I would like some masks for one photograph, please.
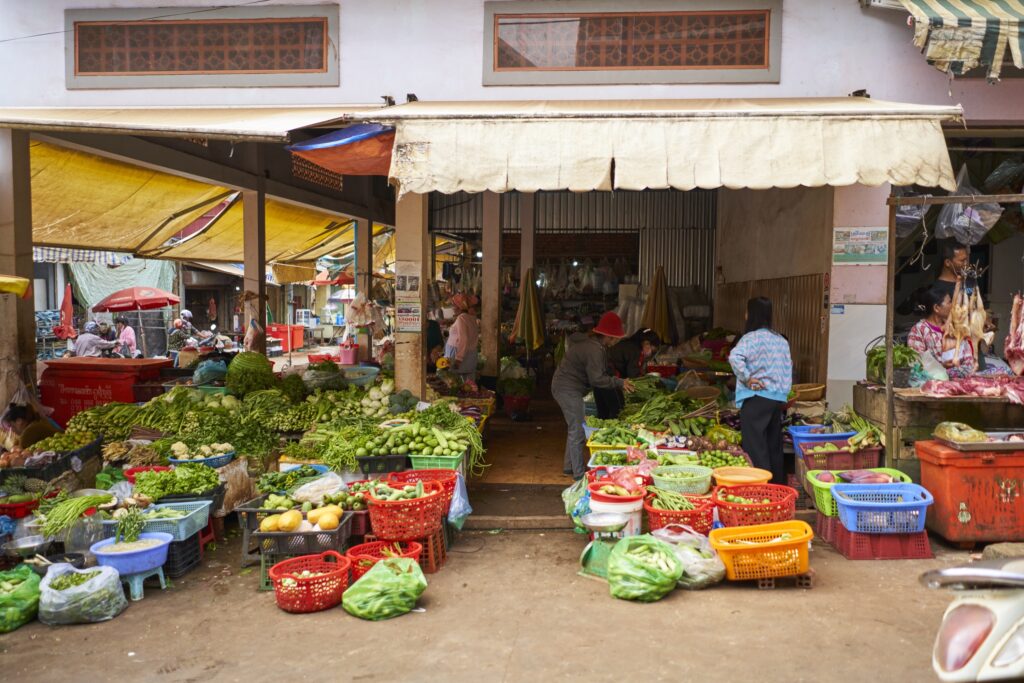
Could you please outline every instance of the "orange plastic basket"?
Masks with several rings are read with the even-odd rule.
[[[724,563],[726,570],[726,578],[735,581],[800,575],[809,572],[809,545],[814,535],[809,525],[801,521],[789,521],[762,525],[730,528],[726,527],[711,530],[709,537],[710,543]]]
[[[360,578],[373,567],[373,565],[389,556],[396,556],[415,560],[418,562],[424,547],[419,542],[407,542],[403,543],[393,542],[376,541],[352,546],[346,553],[346,557],[351,561],[353,582]]]
[[[457,471],[446,469],[423,469],[389,473],[385,481],[389,484],[399,485],[414,484],[420,481],[441,483],[444,488],[443,495],[443,511],[447,516],[457,483]]]
[[[379,499],[370,494],[368,505],[371,527],[375,536],[383,540],[392,541],[410,541],[427,537],[441,528],[443,520],[443,484],[436,482],[424,482],[425,496],[410,500],[388,501]]]
[[[712,474],[718,486],[739,486],[761,484],[767,484],[772,479],[772,473],[767,470],[751,467],[742,467],[728,466],[714,469]]]
[[[701,500],[694,497],[688,497],[697,507],[693,510],[670,511],[653,508],[650,503],[652,495],[644,499],[643,508],[647,514],[649,531],[652,531],[673,524],[681,524],[689,526],[699,533],[706,535],[711,531],[714,521],[714,505],[705,499]]]
[[[343,594],[348,586],[349,580],[350,560],[335,551],[326,551],[318,555],[306,555],[284,560],[270,567],[268,576],[274,588],[277,605],[283,610],[294,613],[307,613],[329,609],[341,604]],[[317,576],[306,577],[300,576],[303,571],[316,572]]]
[[[725,527],[760,525],[791,520],[794,518],[796,509],[796,490],[787,486],[768,484],[760,484],[751,486],[741,486],[719,487],[714,490],[713,498],[719,512],[719,520]],[[720,494],[737,496],[758,501],[768,500],[768,503],[759,502],[751,504],[729,502],[720,498]]]

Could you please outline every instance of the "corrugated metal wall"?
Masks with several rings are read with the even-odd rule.
[[[827,366],[828,331],[827,326],[828,312],[825,307],[826,275],[817,274],[794,277],[723,284],[718,285],[715,294],[715,325],[742,331],[747,300],[754,296],[765,296],[773,300],[774,327],[789,338],[796,382],[826,382]]]
[[[701,191],[675,193],[667,206],[658,207],[654,220],[641,227],[640,246],[640,280],[644,283],[650,283],[658,266],[664,266],[668,284],[673,287],[696,286],[709,300],[713,293],[715,257],[715,234],[717,203],[717,192]]]

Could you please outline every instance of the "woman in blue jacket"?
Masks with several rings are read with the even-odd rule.
[[[737,378],[735,401],[740,409],[742,444],[755,466],[772,472],[772,483],[787,484],[783,458],[782,417],[792,384],[793,371],[789,343],[781,334],[772,329],[772,302],[764,296],[748,300],[745,332],[730,353],[729,362]]]

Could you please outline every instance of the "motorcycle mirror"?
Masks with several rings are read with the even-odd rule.
[[[210,329],[211,331],[215,331],[217,329],[217,325],[215,324],[211,324]]]

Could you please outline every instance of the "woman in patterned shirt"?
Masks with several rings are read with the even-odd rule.
[[[946,369],[950,379],[967,377],[975,366],[975,352],[969,339],[961,342],[959,357],[959,365],[954,365],[955,341],[944,337],[943,328],[952,310],[951,296],[941,288],[932,286],[918,292],[915,310],[924,317],[915,324],[908,334],[907,345],[919,353],[931,353]]]

